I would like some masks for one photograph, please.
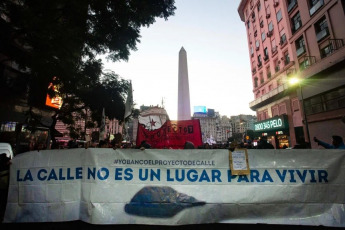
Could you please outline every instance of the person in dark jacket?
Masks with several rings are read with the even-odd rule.
[[[193,143],[189,141],[186,141],[184,145],[184,149],[195,149],[195,147]]]
[[[268,141],[266,137],[261,137],[258,143],[257,148],[258,149],[274,149],[274,146],[270,143]]]
[[[330,144],[320,140],[315,137],[314,136],[314,141],[318,143],[318,145],[320,145],[326,149],[345,149],[345,145],[341,136],[333,135],[332,138],[332,144]]]
[[[146,149],[150,149],[151,147],[152,146],[148,143],[146,142],[148,141],[144,140],[141,142],[140,149],[142,150]]]

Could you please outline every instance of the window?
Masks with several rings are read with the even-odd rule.
[[[267,77],[269,80],[271,77],[271,72],[270,67],[269,65],[266,69]]]
[[[278,106],[274,106],[273,108],[272,106],[272,117],[279,116],[279,111]]]
[[[290,61],[289,52],[287,51],[285,52],[284,53],[284,64],[287,65],[291,62]]]
[[[260,92],[259,90],[256,94],[256,98],[259,98],[260,96]]]
[[[267,60],[269,56],[268,53],[268,49],[266,46],[264,49],[264,61],[266,57],[266,61]]]
[[[310,60],[307,58],[306,58],[302,59],[303,60],[299,63],[299,67],[301,71],[305,69],[310,66]]]
[[[287,42],[286,35],[284,29],[281,31],[280,32],[280,43],[278,43],[282,46],[286,44]]]
[[[252,63],[252,73],[255,74],[256,72],[256,65],[255,67],[256,63],[254,60]]]
[[[322,44],[327,46],[324,46],[320,47],[321,58],[324,58],[328,56],[336,50],[337,50],[343,47],[344,46],[344,42],[343,39],[330,39],[328,44]]]
[[[276,53],[277,52],[277,48],[276,43],[274,38],[271,42],[272,48],[272,55]]]
[[[322,0],[309,0],[309,5],[310,9],[309,10],[310,16],[311,16],[319,9],[324,5],[324,1]]]
[[[303,36],[301,36],[301,37],[297,39],[295,43],[296,47],[296,52],[297,56],[299,56],[306,52],[305,48],[305,44]]]
[[[278,22],[280,22],[282,18],[282,15],[281,10],[279,10],[276,15],[277,21]]]
[[[268,87],[268,88],[270,92],[273,88],[273,85],[271,83]]]
[[[266,37],[265,31],[263,31],[261,35],[262,41],[263,43],[265,41]]]
[[[273,31],[273,22],[271,21],[268,26],[269,30],[269,32]]]
[[[260,22],[260,27],[263,28],[264,27],[264,23],[262,19]]]
[[[266,7],[266,19],[270,18],[270,9],[268,4]]]
[[[259,50],[260,43],[259,40],[256,40],[256,50]]]
[[[258,78],[256,76],[254,79],[254,86],[255,88],[258,87]]]
[[[328,45],[320,49],[321,57],[322,58],[324,58],[328,56],[332,53],[332,48],[331,44]]]
[[[259,76],[260,74],[260,84],[263,84],[264,82],[263,72],[260,72]],[[262,93],[261,93],[262,95],[264,94]]]
[[[249,30],[250,26],[250,21],[248,19],[247,23],[247,27]]]
[[[275,71],[276,73],[280,71],[279,60],[277,59],[276,58],[274,62],[275,66]]]
[[[301,19],[300,17],[300,13],[298,12],[292,17],[291,21],[292,27],[291,25],[292,31],[292,33],[295,33],[302,25]]]
[[[287,114],[286,104],[284,103],[283,103],[279,105],[279,111],[280,115],[285,114]]]
[[[345,87],[335,89],[325,93],[311,97],[312,98],[305,99],[305,111],[307,115],[334,110],[336,109],[345,108]]]
[[[287,1],[288,5],[287,10],[289,14],[293,8],[294,9],[297,4],[297,0],[289,0]]]
[[[261,3],[259,2],[257,6],[258,13],[261,9]]]
[[[254,54],[254,50],[252,46],[250,48],[250,53],[252,57]]]
[[[293,99],[291,100],[292,106],[293,111],[295,112],[300,110],[299,101],[296,97],[295,99]]]
[[[315,28],[316,36],[318,42],[322,40],[329,35],[329,33],[328,24],[325,16],[324,16],[315,24]]]
[[[261,55],[258,55],[258,67],[261,67],[262,65]]]

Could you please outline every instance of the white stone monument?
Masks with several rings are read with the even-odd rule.
[[[187,55],[185,49],[184,50],[183,46],[179,52],[179,56],[178,77],[178,109],[177,120],[190,120],[191,118],[190,96],[189,89],[188,69],[187,66]]]

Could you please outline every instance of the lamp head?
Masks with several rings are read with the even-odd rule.
[[[301,79],[296,77],[293,77],[289,78],[289,84],[292,85],[300,84],[301,80]]]

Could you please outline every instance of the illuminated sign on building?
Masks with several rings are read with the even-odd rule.
[[[283,116],[278,116],[273,118],[257,122],[254,123],[254,131],[259,132],[259,131],[263,131],[278,130],[287,129],[288,127],[287,115],[281,115]]]
[[[206,114],[207,113],[206,110],[206,106],[194,106],[194,113],[199,113]]]

